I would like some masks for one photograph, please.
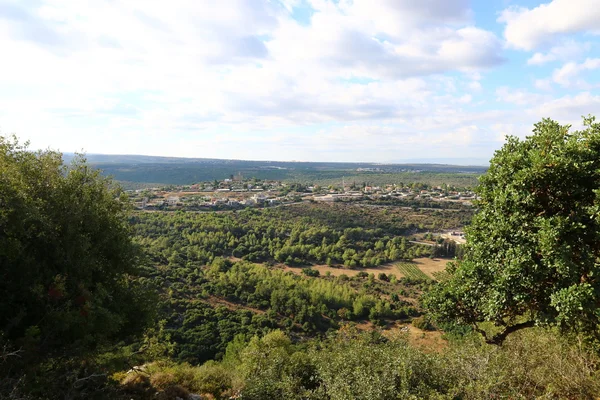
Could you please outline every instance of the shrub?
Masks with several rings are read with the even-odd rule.
[[[305,268],[301,271],[304,275],[312,277],[316,277],[320,276],[320,275],[319,271],[311,268]]]
[[[435,326],[431,323],[430,319],[426,316],[422,316],[420,317],[414,318],[411,322],[413,326],[424,331],[431,331],[435,330]]]
[[[233,380],[231,373],[223,366],[212,361],[209,361],[197,369],[197,388],[199,393],[212,395],[216,398],[221,398],[223,392],[231,389]]]
[[[163,390],[171,386],[175,385],[176,381],[175,375],[169,372],[161,371],[157,371],[159,372],[153,373],[150,377],[150,383],[155,389],[159,390]]]

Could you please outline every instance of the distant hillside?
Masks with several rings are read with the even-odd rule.
[[[239,173],[248,178],[328,184],[339,182],[346,176],[348,182],[365,182],[374,184],[422,182],[435,184],[446,183],[453,184],[447,180],[455,180],[456,185],[467,186],[475,184],[478,176],[485,172],[488,167],[476,166],[462,166],[443,164],[387,164],[365,163],[305,162],[258,161],[145,156],[139,155],[112,155],[90,154],[87,157],[89,163],[102,170],[104,174],[108,175],[131,186],[142,184],[190,184],[201,181],[220,180]],[[73,154],[65,154],[64,157],[67,162],[73,158]]]

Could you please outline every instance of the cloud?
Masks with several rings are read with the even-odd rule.
[[[425,0],[421,1],[403,0],[382,0],[375,2],[368,0],[356,0],[352,1],[341,1],[339,9],[346,15],[359,22],[373,33],[383,33],[389,37],[399,39],[408,33],[413,33],[416,28],[433,28],[445,25],[468,25],[471,20],[471,12],[468,0]],[[326,12],[333,10],[329,1],[314,1],[313,3],[319,11]]]
[[[536,52],[527,62],[528,65],[539,65],[554,61],[561,61],[576,60],[583,54],[587,52],[591,49],[591,45],[589,42],[585,43],[579,43],[573,40],[569,40],[559,45],[553,47],[546,53]]]
[[[582,92],[575,95],[566,95],[559,98],[547,101],[533,108],[531,112],[535,117],[540,118],[550,117],[554,119],[559,120],[563,123],[571,123],[576,128],[580,127],[582,121],[581,117],[597,111],[600,107],[600,96],[591,94],[590,92]]]
[[[560,68],[555,70],[553,73],[552,78],[554,82],[564,87],[571,88],[588,89],[593,86],[580,77],[580,74],[600,68],[600,58],[587,58],[584,62],[580,63],[571,62],[567,63]]]
[[[551,79],[536,79],[534,82],[534,87],[537,89],[547,91],[551,91],[552,89]]]
[[[334,3],[324,1],[319,3],[309,26],[301,26],[292,21],[283,21],[273,35],[273,39],[267,43],[270,55],[291,70],[311,68],[330,69],[334,68],[342,74],[363,76],[375,79],[400,79],[417,76],[425,76],[453,71],[469,72],[486,70],[503,62],[501,43],[493,33],[470,25],[457,27],[450,24],[435,25],[419,23],[424,17],[412,20],[403,14],[402,18],[394,18],[394,24],[384,22],[397,13],[396,8],[391,9],[388,4],[401,4],[405,3],[378,3],[364,15],[358,12],[366,7],[364,2],[354,2],[349,6],[336,7]]]
[[[525,106],[533,104],[538,104],[542,101],[549,98],[548,97],[540,94],[530,92],[526,90],[520,89],[515,89],[504,86],[496,89],[496,99],[504,102],[520,106]]]
[[[21,40],[27,41],[55,50],[61,48],[65,50],[73,45],[77,42],[76,38],[70,38],[63,32],[61,32],[60,27],[56,25],[55,21],[48,20],[22,6],[19,2],[0,2],[0,21],[8,22],[8,32],[15,37]]]
[[[550,2],[531,9],[520,7],[512,7],[504,10],[498,20],[506,24],[504,34],[507,43],[512,47],[525,50],[532,50],[541,45],[551,43],[557,35],[581,32],[599,33],[598,21],[600,20],[600,9],[596,0],[553,0]]]

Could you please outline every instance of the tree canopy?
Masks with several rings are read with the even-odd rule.
[[[141,253],[131,241],[126,216],[127,205],[118,188],[112,186],[110,181],[88,166],[82,156],[67,166],[63,164],[61,154],[53,151],[29,151],[26,145],[20,145],[15,138],[0,138],[0,291],[2,298],[0,305],[0,340],[27,351],[27,358],[36,358],[63,353],[73,354],[84,349],[90,349],[108,340],[115,340],[136,332],[151,314],[146,292],[132,277],[137,274]]]
[[[483,176],[477,189],[479,210],[468,229],[465,257],[449,267],[449,279],[436,287],[424,301],[438,321],[451,321],[472,325],[486,336],[487,342],[499,344],[513,331],[536,325],[555,325],[567,331],[584,333],[590,337],[600,338],[600,261],[600,124],[589,117],[584,119],[584,130],[575,131],[550,119],[545,119],[535,125],[532,135],[524,139],[508,137],[506,143],[492,158],[488,172]],[[481,322],[491,323],[497,328],[483,331]]]

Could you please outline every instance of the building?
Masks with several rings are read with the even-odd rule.
[[[319,202],[332,202],[336,201],[337,197],[330,194],[322,196],[313,196],[313,200]]]
[[[176,205],[180,202],[180,198],[177,196],[168,196],[166,200],[167,205],[171,206],[175,206]]]

